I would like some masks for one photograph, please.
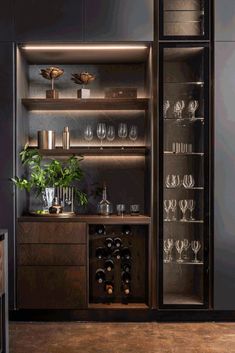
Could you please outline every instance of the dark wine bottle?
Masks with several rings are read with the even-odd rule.
[[[107,255],[107,251],[106,249],[102,247],[98,247],[96,250],[96,258],[98,259],[102,259],[106,257]]]
[[[114,291],[114,285],[112,281],[106,281],[105,284],[105,291],[108,295],[112,295]]]
[[[128,225],[123,225],[122,230],[122,234],[127,235],[131,235],[132,231],[131,233],[131,227]]]
[[[117,259],[118,260],[120,260],[121,256],[121,252],[120,249],[115,249],[113,252],[113,257]]]
[[[105,226],[103,225],[96,225],[95,228],[95,233],[98,235],[104,235],[106,233],[105,228]]]
[[[118,248],[120,248],[122,244],[122,240],[121,239],[117,237],[118,238],[114,238],[114,245]]]
[[[111,249],[109,248],[112,248],[113,244],[113,239],[111,238],[106,238],[105,241],[105,246],[106,244],[107,248]]]
[[[124,262],[122,266],[123,271],[125,272],[129,272],[130,274],[131,268],[131,264],[128,260],[127,262]]]
[[[113,260],[109,259],[107,260],[106,260],[104,265],[106,270],[106,271],[111,272],[112,271],[114,267],[114,263]]]
[[[130,295],[131,290],[130,289],[130,285],[126,283],[122,285],[122,291],[124,294],[125,295]]]
[[[130,260],[131,258],[131,253],[129,249],[130,248],[124,247],[122,250],[121,255],[122,253],[122,258],[126,260]]]
[[[102,284],[105,280],[105,273],[104,269],[97,269],[95,277],[97,283]]]
[[[130,283],[131,279],[131,277],[130,273],[126,272],[122,272],[122,278],[121,276],[122,280],[122,281],[124,284],[129,283]]]

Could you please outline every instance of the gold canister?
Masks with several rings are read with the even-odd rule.
[[[41,149],[55,149],[55,131],[49,130],[40,130],[42,131],[38,131],[38,148]]]

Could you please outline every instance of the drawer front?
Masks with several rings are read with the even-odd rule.
[[[64,244],[19,244],[18,247],[18,252],[17,257],[18,261],[18,265],[31,266],[29,265],[42,266],[86,266],[86,244],[74,244],[70,245]]]
[[[18,267],[18,309],[68,309],[85,308],[87,307],[86,282],[86,268],[82,266],[78,267],[50,267],[30,266]]]
[[[18,222],[18,243],[55,243],[62,244],[71,243],[86,244],[86,223],[64,222]]]

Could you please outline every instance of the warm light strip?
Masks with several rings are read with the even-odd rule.
[[[129,49],[134,50],[143,50],[147,49],[147,45],[75,45],[45,45],[23,45],[21,48],[25,50],[125,50]]]

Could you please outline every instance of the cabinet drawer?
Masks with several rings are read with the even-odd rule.
[[[18,252],[17,256],[18,260],[18,265],[27,265],[46,266],[82,266],[86,265],[86,244],[74,244],[70,245],[66,244],[19,244],[18,247]]]
[[[73,243],[86,243],[86,223],[66,222],[18,222],[18,243],[56,243],[60,244]]]
[[[5,283],[4,268],[4,243],[2,240],[0,243],[0,297],[3,293],[4,295],[5,290],[4,281]]]
[[[64,267],[50,266],[46,267],[34,266],[28,267],[27,265],[22,267],[18,267],[18,307],[28,309],[68,309],[85,308],[87,303],[86,296],[86,268],[82,266],[78,267]]]

